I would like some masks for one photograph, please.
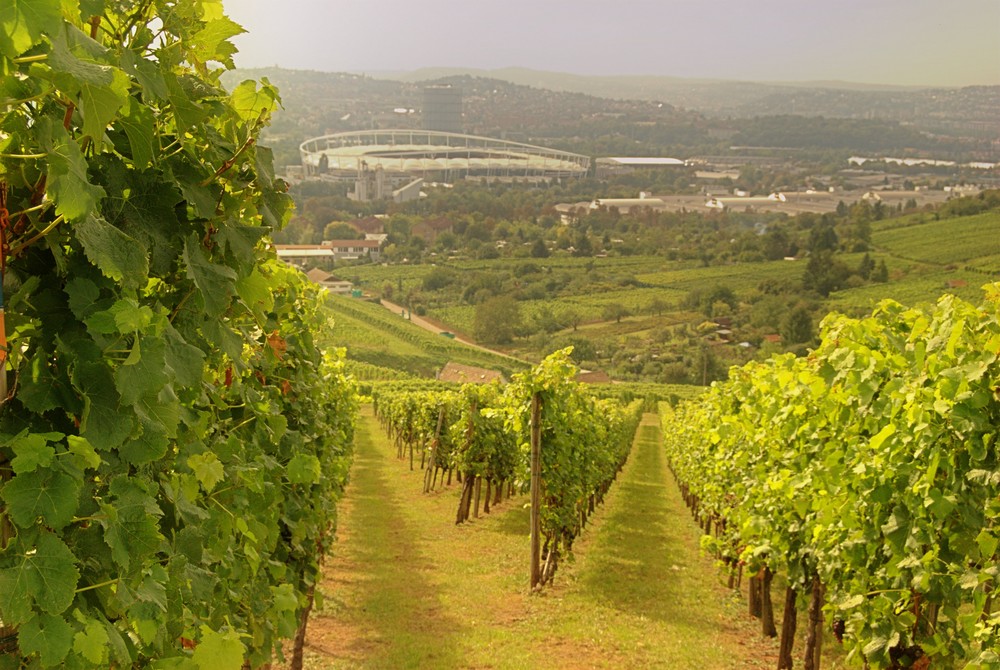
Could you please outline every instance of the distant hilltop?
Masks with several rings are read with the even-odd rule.
[[[1000,104],[1000,86],[943,87],[886,85],[839,81],[817,81],[761,82],[688,78],[647,75],[582,75],[512,67],[491,70],[441,67],[402,71],[366,72],[373,78],[412,82],[463,76],[494,78],[517,84],[558,91],[583,93],[605,98],[644,100],[665,100],[676,106],[712,115],[744,117],[787,113],[848,118],[875,118],[905,120],[920,112],[913,107],[926,108],[929,115],[937,115],[943,106],[969,98],[969,104],[984,111],[982,121],[1000,124],[999,106],[987,107]]]

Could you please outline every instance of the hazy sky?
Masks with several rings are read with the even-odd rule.
[[[492,69],[513,66],[582,74],[642,74],[763,81],[825,80],[922,85],[1000,84],[1000,0],[416,0],[225,0],[227,14],[250,32],[234,40],[240,50],[235,62],[241,67],[271,66],[328,71],[373,72],[443,66]]]

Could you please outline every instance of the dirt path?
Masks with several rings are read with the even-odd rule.
[[[454,626],[434,596],[433,563],[424,553],[419,541],[419,530],[407,522],[400,487],[393,484],[398,477],[399,464],[388,458],[370,411],[368,407],[362,414],[356,442],[350,483],[339,508],[338,542],[324,570],[323,593],[327,595],[323,604],[314,612],[309,629],[308,645],[313,652],[310,667],[407,667],[406,659],[414,646],[431,663],[443,667],[456,667],[457,661],[449,637]],[[425,650],[427,639],[435,642]]]
[[[451,332],[454,336],[454,340],[470,347],[491,353],[492,354],[520,362],[524,362],[515,357],[503,352],[488,348],[478,344],[459,334],[457,334],[428,319],[415,315],[410,312],[408,319],[415,325],[436,334],[440,334],[446,332]],[[381,298],[380,304],[385,308],[397,315],[401,315],[407,311],[406,308]]]
[[[524,498],[503,502],[493,513],[458,527],[453,524],[459,486],[422,495],[422,473],[395,459],[395,453],[367,408],[360,418],[352,480],[341,506],[337,545],[327,565],[322,590],[327,597],[311,618],[307,644],[307,668],[555,668],[656,668],[714,670],[773,667],[773,643],[759,640],[744,617],[742,604],[723,588],[713,564],[698,550],[698,534],[672,484],[663,459],[656,417],[647,414],[630,460],[605,503],[577,543],[574,559],[561,566],[554,586],[539,595],[528,595],[528,524]]]

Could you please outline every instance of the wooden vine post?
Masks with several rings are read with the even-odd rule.
[[[792,652],[797,624],[797,592],[791,587],[786,587],[784,610],[779,650],[778,670],[791,670],[793,666]]]
[[[531,577],[530,584],[532,590],[536,589],[541,581],[540,548],[541,464],[541,395],[537,392],[532,396],[531,407],[530,434],[531,450],[530,473],[530,515]]]
[[[804,670],[820,670],[822,631],[822,606],[824,594],[824,589],[818,576],[813,576],[811,595],[808,612],[808,623],[807,636],[804,654]]]

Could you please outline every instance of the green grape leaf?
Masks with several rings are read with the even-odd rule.
[[[145,395],[140,398],[135,405],[135,412],[144,426],[151,427],[156,432],[162,432],[169,438],[176,437],[179,423],[181,410],[180,403],[171,385],[167,385],[162,387],[157,395]]]
[[[211,452],[206,452],[190,456],[187,460],[187,463],[206,492],[211,492],[218,483],[224,479],[224,467],[215,454]]]
[[[130,334],[144,330],[151,324],[154,316],[152,309],[146,305],[139,305],[135,299],[123,299],[115,302],[108,311],[113,316],[117,332],[124,334]]]
[[[67,391],[64,379],[54,376],[50,367],[50,363],[45,356],[38,355],[30,363],[29,374],[23,375],[20,382],[21,387],[17,396],[27,409],[40,414],[63,405],[64,395]]]
[[[230,97],[230,101],[242,120],[249,123],[254,123],[261,119],[265,118],[278,106],[275,88],[265,84],[258,89],[258,83],[253,80],[245,80],[234,88]]]
[[[67,621],[60,616],[49,614],[40,614],[21,626],[18,632],[18,642],[22,651],[30,655],[37,654],[43,668],[54,667],[61,664],[70,650],[73,640],[73,629]]]
[[[184,198],[188,203],[196,217],[207,219],[215,217],[220,195],[220,190],[217,183],[203,184],[204,179],[211,175],[202,172],[193,167],[190,163],[173,160],[168,160],[171,171]]]
[[[148,277],[148,262],[145,251],[138,242],[99,216],[89,215],[83,220],[75,225],[76,233],[82,244],[87,257],[99,268],[106,277],[132,288],[140,288],[146,284]]]
[[[299,608],[298,599],[293,586],[287,583],[284,583],[277,586],[272,586],[272,593],[276,610],[282,611],[294,611]]]
[[[976,542],[978,543],[982,559],[988,562],[993,560],[1000,542],[1000,537],[993,533],[988,529],[984,528],[976,537]]]
[[[267,234],[268,230],[260,226],[250,226],[234,224],[229,224],[221,227],[218,233],[218,239],[228,250],[236,261],[237,267],[248,270],[254,266],[256,259],[256,248],[261,239]]]
[[[187,343],[178,331],[169,325],[165,334],[166,347],[165,360],[167,366],[171,369],[178,384],[184,387],[194,387],[201,383],[203,377],[205,353],[196,347]]]
[[[160,276],[170,273],[181,251],[179,242],[181,226],[176,208],[183,198],[176,183],[166,174],[153,169],[141,170],[131,169],[122,161],[113,157],[105,157],[97,162],[101,171],[94,178],[109,194],[102,204],[102,212],[108,221],[141,244],[150,257],[149,263],[151,272]]]
[[[152,164],[157,155],[155,136],[155,121],[151,110],[134,99],[130,99],[127,112],[119,118],[119,124],[124,128],[131,149],[134,168],[141,169]]]
[[[105,190],[90,183],[87,173],[87,163],[78,145],[59,127],[61,136],[48,152],[48,174],[46,191],[56,205],[56,212],[70,221],[77,221],[93,215],[99,202],[105,195]]]
[[[30,619],[32,599],[45,612],[55,615],[64,612],[73,601],[79,578],[79,573],[74,564],[74,556],[63,541],[50,532],[46,531],[39,534],[38,539],[30,551],[18,557],[18,562],[11,568],[0,570],[0,611],[6,624],[23,624]]]
[[[321,466],[317,457],[312,454],[296,454],[289,462],[287,466],[287,475],[290,482],[297,484],[313,484],[319,482],[321,475]]]
[[[252,274],[236,282],[237,293],[242,301],[260,320],[264,319],[267,312],[273,309],[274,301],[273,284],[259,272],[255,270]]]
[[[147,505],[140,501],[119,502],[115,505],[102,505],[102,509],[106,515],[104,540],[111,550],[113,560],[126,572],[136,566],[141,566],[143,559],[153,554],[159,548],[162,537],[159,533],[156,518],[147,512]]]
[[[119,453],[127,462],[137,466],[146,464],[157,460],[163,457],[169,446],[169,439],[165,431],[147,421],[140,420],[140,433],[131,437],[125,441],[119,449]]]
[[[141,351],[135,363],[120,365],[115,372],[115,383],[123,402],[132,405],[138,403],[143,396],[151,395],[155,397],[158,392],[168,381],[165,359],[166,346],[162,338],[150,336],[136,336],[134,350]]]
[[[107,631],[100,621],[93,619],[87,619],[84,630],[76,633],[73,640],[73,649],[94,664],[106,664],[108,660],[109,640]]]
[[[193,47],[191,51],[192,55],[202,63],[214,61],[226,64],[232,67],[232,57],[236,52],[236,47],[227,39],[246,32],[241,26],[225,16],[220,17],[207,22],[206,26],[195,34],[191,40]]]
[[[243,338],[223,319],[206,319],[200,326],[206,339],[213,343],[240,369],[247,369],[247,364],[243,359]]]
[[[292,214],[294,204],[292,199],[286,192],[275,190],[265,190],[257,207],[264,224],[273,230],[281,229]],[[265,147],[257,147],[258,154],[264,151]]]
[[[49,446],[49,442],[58,441],[64,437],[62,433],[29,433],[25,430],[8,442],[7,446],[13,450],[15,455],[10,464],[16,474],[35,471],[39,467],[49,467],[55,455],[55,449]]]
[[[6,0],[0,7],[0,53],[10,58],[16,58],[37,43],[43,33],[53,34],[59,29],[61,22],[60,0]]]
[[[103,139],[105,129],[114,120],[118,111],[128,101],[129,78],[121,69],[105,64],[101,64],[79,58],[70,51],[64,34],[60,32],[52,40],[52,48],[47,62],[54,72],[57,85],[68,92],[78,93],[79,112],[83,118],[82,134],[88,136],[99,146]]]
[[[163,611],[157,604],[146,601],[140,601],[129,607],[129,621],[143,643],[147,645],[153,645],[160,636],[160,631],[164,628]]]
[[[196,285],[203,298],[206,312],[211,316],[219,316],[228,309],[235,290],[236,273],[229,267],[211,262],[196,235],[192,235],[185,242],[183,257],[187,268],[187,275]]]
[[[80,391],[84,398],[84,407],[81,419],[81,435],[85,438],[98,450],[110,450],[119,446],[132,432],[135,420],[128,412],[124,412],[121,398],[115,387],[113,375],[105,365],[98,363],[79,365],[74,374],[74,384]]]
[[[180,78],[173,76],[164,76],[168,92],[168,99],[174,112],[175,122],[181,131],[197,130],[198,125],[202,123],[210,113],[207,109],[192,100],[182,85]],[[180,164],[189,167],[189,163],[185,162]]]
[[[69,452],[73,454],[79,458],[81,462],[81,469],[89,468],[96,469],[101,465],[102,459],[88,440],[82,437],[73,435],[68,435],[67,440],[69,447]]]
[[[170,94],[162,72],[155,62],[139,57],[132,50],[126,49],[122,51],[122,59],[120,64],[124,72],[137,80],[142,88],[144,95],[164,102]]]
[[[0,492],[0,496],[7,504],[11,518],[22,528],[29,528],[34,525],[37,518],[41,517],[47,525],[56,530],[63,528],[71,522],[77,508],[80,485],[79,480],[59,470],[51,469],[44,469],[19,474],[9,481]]]
[[[219,634],[203,624],[201,630],[201,638],[193,654],[193,659],[201,670],[239,670],[243,667],[245,648],[239,637],[238,632],[231,630]]]
[[[80,319],[84,319],[95,311],[97,302],[100,296],[100,291],[96,284],[88,278],[74,277],[67,282],[64,290],[69,299],[69,306],[75,316]]]

